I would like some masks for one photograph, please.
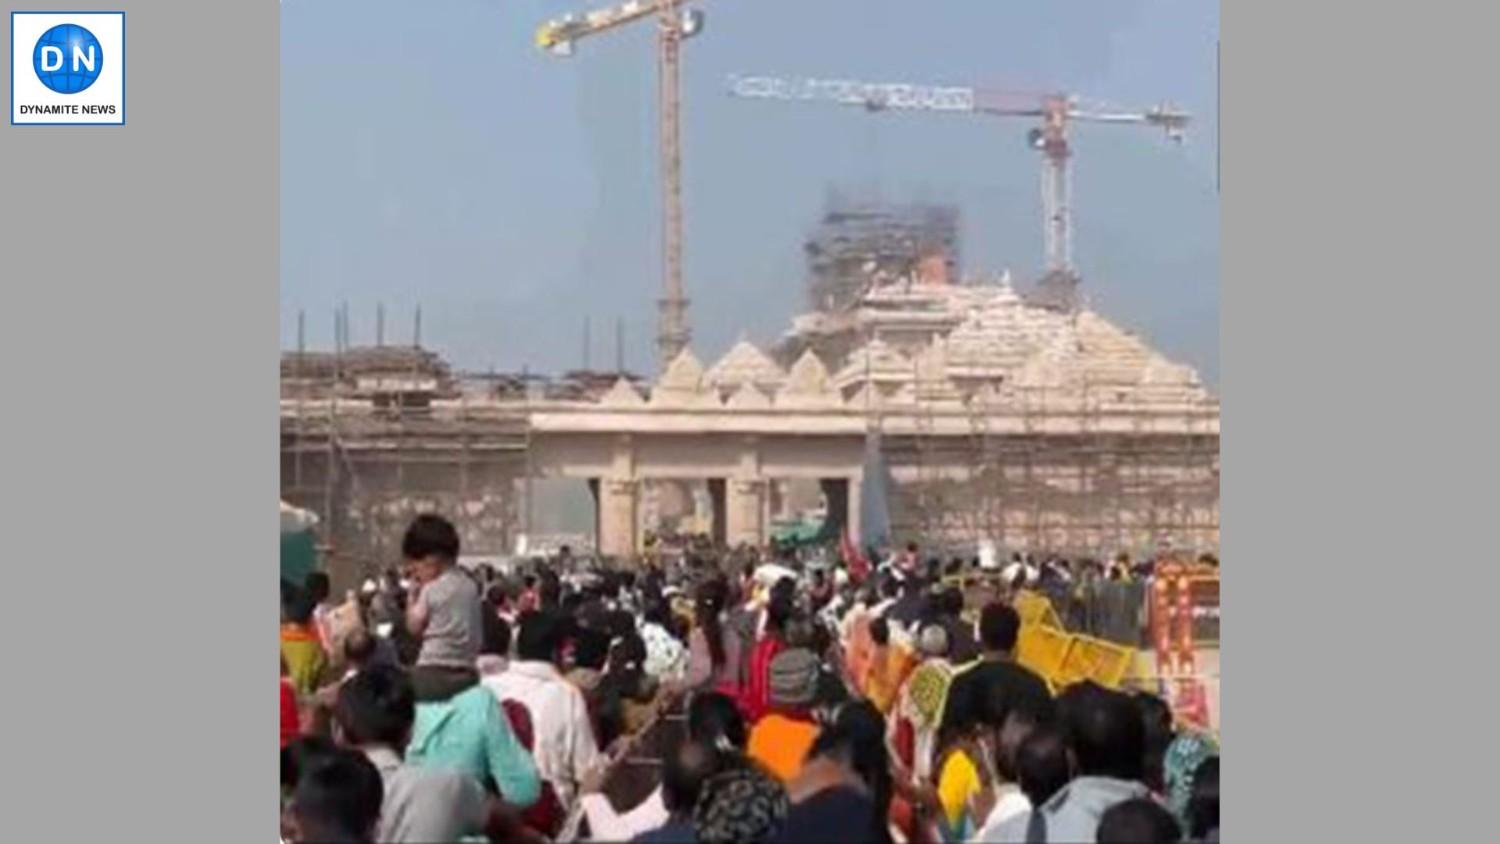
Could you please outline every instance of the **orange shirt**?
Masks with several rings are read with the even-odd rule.
[[[883,714],[889,712],[903,683],[916,665],[916,658],[909,650],[897,644],[884,647],[876,646],[864,684],[864,693]]]
[[[785,783],[796,777],[800,772],[807,752],[811,747],[819,732],[819,727],[813,723],[772,712],[756,723],[749,736],[747,755],[760,763],[781,782]]]

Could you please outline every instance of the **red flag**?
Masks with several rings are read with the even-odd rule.
[[[868,576],[870,569],[870,564],[852,540],[850,533],[847,529],[841,534],[841,554],[848,569],[851,580],[857,584],[861,582]]]

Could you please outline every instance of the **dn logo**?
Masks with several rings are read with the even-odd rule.
[[[85,90],[95,82],[103,65],[103,51],[97,39],[89,30],[74,24],[60,24],[49,29],[38,39],[33,54],[33,64],[36,75],[46,87],[57,93],[72,94]]]

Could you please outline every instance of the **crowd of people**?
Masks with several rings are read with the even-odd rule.
[[[460,568],[458,532],[443,518],[425,514],[412,522],[402,542],[403,564],[334,602],[325,574],[282,587],[281,768],[283,838],[293,842],[620,841],[667,842],[1146,842],[1218,840],[1218,750],[1210,735],[1177,723],[1161,698],[1083,682],[1058,690],[1014,659],[1021,623],[1004,587],[978,601],[944,582],[935,560],[919,566],[915,545],[877,566],[817,565],[702,552],[663,566],[603,568],[563,555],[510,573]],[[662,749],[656,787],[636,806],[617,806],[604,788],[641,737],[680,713],[686,728]],[[1026,584],[1025,560],[1007,583]]]

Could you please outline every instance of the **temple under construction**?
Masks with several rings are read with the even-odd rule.
[[[531,481],[545,476],[586,480],[598,506],[593,534],[603,552],[623,556],[642,549],[655,486],[673,478],[707,481],[716,539],[730,543],[764,541],[794,479],[819,481],[829,502],[829,518],[857,527],[861,445],[877,436],[893,482],[889,512],[894,541],[914,537],[955,547],[989,540],[1004,549],[1098,554],[1153,548],[1165,540],[1182,549],[1216,550],[1219,536],[1218,478],[1219,406],[1191,368],[1172,362],[1090,309],[1062,311],[1027,302],[1005,280],[961,286],[907,277],[872,286],[837,317],[853,348],[831,367],[809,347],[789,366],[746,341],[706,367],[688,349],[654,382],[619,373],[575,373],[566,379],[455,376],[435,355],[415,349],[348,349],[332,355],[288,354],[283,362],[282,497],[319,513],[339,554],[369,563],[390,560],[404,523],[416,512],[435,509],[452,515],[474,553],[508,554],[533,521]]]

